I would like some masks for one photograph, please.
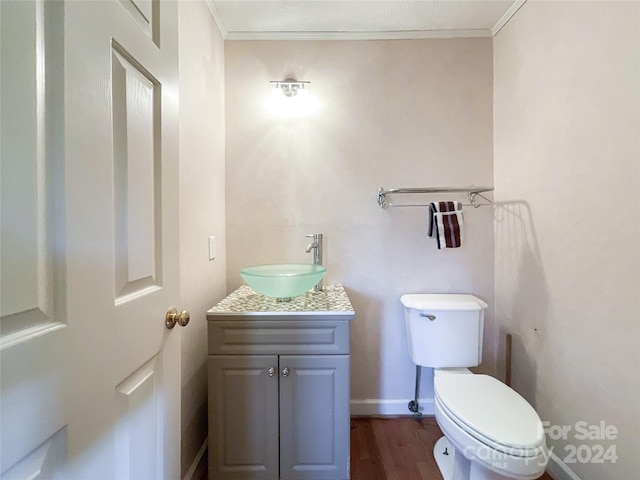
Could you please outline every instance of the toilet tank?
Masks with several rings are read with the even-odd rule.
[[[417,365],[434,368],[463,367],[477,366],[481,363],[484,321],[484,311],[488,306],[484,301],[472,295],[460,294],[409,294],[401,296],[401,301],[404,307],[407,339],[410,358]]]

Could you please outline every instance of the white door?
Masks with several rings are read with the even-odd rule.
[[[177,4],[145,0],[75,1],[63,2],[29,1],[14,2],[0,1],[1,36],[0,87],[1,205],[0,436],[0,474],[1,478],[175,479],[179,477],[180,328],[166,329],[165,314],[170,307],[179,307],[178,224],[178,180]]]

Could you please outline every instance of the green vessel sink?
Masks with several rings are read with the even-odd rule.
[[[282,301],[288,300],[305,292],[310,289],[322,279],[327,270],[324,266],[315,264],[269,264],[263,265],[248,266],[240,270],[240,274],[247,284],[256,291],[270,297],[274,297]]]

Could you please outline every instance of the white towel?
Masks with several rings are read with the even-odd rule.
[[[463,216],[461,203],[456,201],[449,202],[434,202],[430,204],[429,211],[428,237],[432,238],[436,236],[438,249],[447,248],[459,248],[462,244],[462,237]]]

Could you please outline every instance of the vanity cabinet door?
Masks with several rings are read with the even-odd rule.
[[[254,356],[235,355],[237,356],[208,356],[209,404],[209,478],[219,480],[273,480],[279,478],[278,413],[278,355]]]
[[[349,355],[281,355],[280,363],[280,480],[295,480],[328,479],[345,480],[349,478],[350,427],[349,408]],[[282,374],[286,367],[287,375]]]

